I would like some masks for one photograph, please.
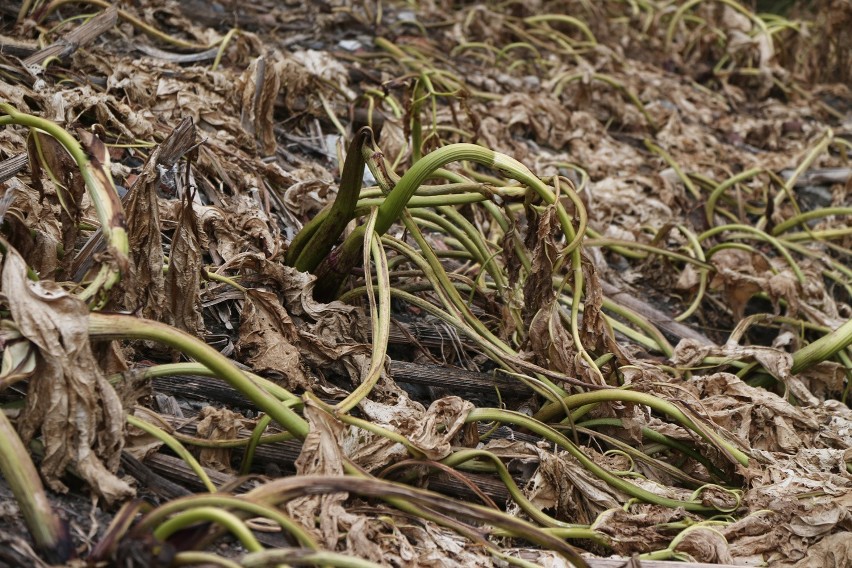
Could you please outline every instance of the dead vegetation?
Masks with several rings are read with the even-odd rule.
[[[849,152],[852,142],[848,1],[823,0],[787,14],[759,13],[735,0],[645,1],[207,3],[143,0],[110,6],[101,0],[23,1],[0,6],[0,188],[2,192],[0,470],[10,489],[0,492],[0,565],[241,566],[606,565],[604,557],[808,568],[852,565],[852,413],[848,407],[852,360],[852,243]]]

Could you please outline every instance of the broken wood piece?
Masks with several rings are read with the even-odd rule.
[[[601,286],[606,298],[645,317],[655,326],[668,335],[681,339],[691,339],[705,345],[714,345],[712,341],[701,333],[686,325],[676,321],[669,315],[639,299],[634,291],[623,290],[616,286],[605,281],[601,280]]]
[[[505,395],[531,396],[532,391],[526,384],[501,372],[487,373],[469,371],[457,368],[426,365],[400,361],[391,361],[391,373],[395,381],[449,389],[454,392],[465,391],[476,391],[494,393],[498,389]]]
[[[115,6],[111,6],[87,22],[61,37],[59,40],[27,57],[23,62],[27,67],[41,65],[50,58],[65,59],[81,47],[89,44],[105,32],[113,28],[117,21],[118,10]]]
[[[526,396],[532,395],[532,390],[523,383],[500,372],[490,373],[474,372],[456,368],[432,366],[400,361],[390,361],[390,371],[395,381],[400,382],[448,389],[452,391],[481,392],[494,393],[497,388],[505,395]],[[152,383],[155,390],[165,393],[208,402],[217,402],[230,406],[242,408],[251,408],[255,406],[238,391],[221,380],[209,377],[178,375],[154,378]]]
[[[4,182],[14,176],[28,165],[28,157],[26,153],[21,153],[0,162],[0,183]]]

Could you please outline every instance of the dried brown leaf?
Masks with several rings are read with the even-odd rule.
[[[225,408],[215,408],[211,406],[204,406],[199,415],[200,420],[196,426],[197,433],[201,438],[212,441],[229,440],[237,439],[237,435],[242,425],[243,415]],[[208,467],[220,472],[231,473],[231,456],[232,452],[231,448],[220,448],[202,447],[199,456],[199,461],[203,466]]]
[[[261,203],[247,195],[238,195],[224,198],[221,207],[199,207],[199,221],[208,239],[210,253],[227,262],[247,251],[258,251],[271,258],[283,245],[269,218],[261,208]]]
[[[162,269],[163,261],[162,237],[157,194],[161,176],[161,163],[170,161],[172,157],[167,155],[172,140],[183,137],[181,133],[191,130],[194,139],[194,128],[187,128],[186,120],[156,149],[152,152],[125,199],[128,222],[128,234],[130,249],[130,272],[120,285],[124,295],[122,303],[126,308],[139,312],[143,317],[160,321],[165,311],[165,280]]]
[[[791,373],[793,359],[791,354],[781,350],[770,347],[756,346],[740,346],[730,342],[721,347],[700,343],[691,339],[684,339],[676,347],[672,359],[676,364],[687,366],[698,365],[704,358],[709,356],[726,358],[732,361],[753,360],[759,363],[770,374],[783,384],[804,404],[815,405],[819,402],[797,375]]]
[[[345,457],[343,451],[344,425],[328,413],[321,410],[309,401],[305,405],[304,414],[310,425],[310,430],[303,443],[302,450],[295,464],[297,473],[304,476],[319,475],[343,475],[343,465]],[[341,533],[357,521],[358,516],[347,512],[343,505],[349,496],[345,493],[326,493],[298,498],[287,504],[287,512],[301,524],[319,536],[324,545],[332,550],[336,548]]]
[[[696,562],[727,564],[732,564],[733,560],[728,549],[728,544],[724,536],[716,530],[705,527],[696,527],[681,534],[681,538],[675,548],[678,552],[687,554]]]
[[[59,266],[58,253],[62,235],[61,224],[55,216],[50,206],[42,202],[36,190],[25,185],[16,177],[5,182],[6,192],[11,191],[11,203],[3,219],[8,240],[18,250],[29,266],[43,278],[52,278]]]
[[[128,425],[126,429],[125,446],[123,451],[138,460],[143,461],[148,457],[155,453],[163,446],[163,442],[159,438],[132,425]],[[145,414],[154,414],[153,411],[137,409],[133,413],[143,419]]]
[[[236,347],[239,353],[256,373],[271,373],[282,378],[284,387],[291,390],[310,390],[313,383],[306,374],[298,347],[299,333],[286,310],[280,303],[277,295],[271,292],[257,289],[248,289],[245,295],[245,301],[240,316],[239,340]]]
[[[280,67],[273,64],[273,59],[280,59],[280,54],[272,56],[261,56],[254,59],[246,70],[238,80],[235,91],[239,95],[241,112],[240,123],[246,132],[255,137],[264,155],[270,155],[274,153],[276,146],[276,141],[273,129],[273,115],[276,99],[281,86]]]
[[[362,411],[372,422],[404,436],[429,459],[439,460],[450,454],[453,439],[461,432],[466,416],[473,407],[471,403],[457,397],[448,397],[434,401],[426,411],[419,403],[410,400],[401,390],[397,395],[395,404],[377,402],[369,399],[362,402],[360,407]],[[395,442],[385,437],[353,430],[348,436],[347,451],[350,458],[361,467],[369,471],[374,471],[409,456],[408,451]]]
[[[177,227],[173,236],[169,260],[169,266],[164,288],[166,302],[170,323],[176,327],[193,335],[198,335],[204,327],[200,309],[200,284],[203,267],[197,219],[194,211],[191,197],[188,193],[182,204]]]
[[[615,553],[629,555],[636,553],[648,552],[666,547],[671,538],[662,528],[666,523],[681,522],[687,519],[692,520],[696,518],[680,510],[646,504],[632,507],[628,511],[621,507],[614,507],[603,512],[595,521],[595,525],[598,530],[609,536]]]
[[[43,194],[49,191],[46,185],[50,185],[50,191],[59,202],[59,218],[62,228],[62,245],[67,252],[75,249],[81,213],[82,201],[86,190],[85,183],[75,162],[61,144],[53,137],[33,131],[28,143],[29,162],[31,166],[31,178],[35,187]],[[61,265],[67,275],[73,255],[65,255]]]
[[[551,449],[529,445],[538,457],[539,467],[524,489],[525,493],[532,503],[540,508],[555,511],[556,519],[583,524],[591,524],[603,511],[616,507],[627,497],[588,472],[576,459],[566,452],[553,453]]]
[[[543,307],[551,305],[555,296],[553,288],[554,264],[557,260],[559,250],[556,241],[561,234],[561,228],[557,219],[555,206],[549,206],[537,214],[533,208],[528,207],[527,211],[530,225],[525,244],[531,252],[530,256],[531,268],[523,287],[524,301],[523,315],[525,323],[529,325],[532,320]]]
[[[92,353],[88,338],[88,307],[50,281],[35,282],[28,280],[26,263],[16,251],[6,243],[7,248],[2,275],[2,288],[14,320],[20,332],[38,348],[39,356],[19,424],[22,439],[27,442],[40,432],[46,452],[40,468],[51,488],[60,492],[67,489],[60,480],[69,464],[102,497],[109,503],[133,496],[133,489],[115,475],[124,441],[124,415],[119,398],[104,377]]]
[[[840,568],[852,565],[852,532],[848,531],[843,531],[828,536],[809,548],[806,557],[794,565],[794,568]]]
[[[529,348],[535,357],[534,362],[542,366],[574,376],[575,372],[577,351],[572,336],[562,323],[559,312],[560,308],[554,301],[549,307],[540,309],[533,319],[529,326]]]
[[[405,433],[407,438],[429,459],[436,461],[440,460],[448,456],[452,450],[451,442],[464,425],[468,414],[475,406],[471,403],[458,397],[452,396],[434,401],[427,410],[425,414],[416,424],[413,430]]]

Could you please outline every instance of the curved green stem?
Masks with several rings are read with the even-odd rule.
[[[126,417],[127,423],[132,426],[141,430],[159,440],[170,449],[189,466],[209,492],[214,493],[218,490],[210,479],[203,467],[187,449],[175,438],[160,428],[129,413]]]
[[[568,408],[576,408],[589,404],[610,401],[630,402],[643,405],[669,416],[685,427],[698,434],[708,442],[722,450],[742,465],[747,466],[750,458],[743,452],[714,432],[700,427],[679,408],[673,404],[650,394],[622,389],[606,389],[597,391],[566,396],[563,400]],[[562,405],[551,402],[540,409],[535,419],[546,422],[554,417],[562,409]]]
[[[314,537],[299,524],[276,508],[264,503],[252,501],[242,497],[219,493],[214,495],[193,495],[174,499],[163,504],[144,515],[139,522],[135,530],[143,531],[149,530],[165,521],[169,516],[194,509],[198,507],[207,507],[219,509],[234,509],[247,516],[258,517],[265,517],[279,524],[283,530],[293,535],[302,546],[317,550],[319,546]]]
[[[244,568],[241,564],[213,553],[196,551],[183,551],[177,553],[172,560],[171,566],[193,566],[197,565],[210,566],[215,566],[221,568]]]
[[[631,496],[646,502],[672,508],[682,507],[688,511],[699,512],[710,512],[716,510],[698,501],[683,501],[660,496],[648,491],[614,475],[594,462],[578,447],[563,435],[539,421],[522,414],[516,412],[494,409],[474,409],[467,417],[466,422],[496,422],[512,424],[525,428],[543,437],[567,451],[579,461],[584,468],[609,485]]]
[[[156,365],[133,371],[140,371],[145,378],[153,378],[178,375],[194,375],[206,377],[217,378],[216,373],[203,364],[196,362],[179,362],[173,363]],[[250,372],[243,371],[251,380],[257,383],[278,400],[294,403],[301,403],[301,398],[291,393],[270,380]],[[111,382],[122,376],[120,374],[110,378]]]
[[[506,486],[512,498],[524,512],[528,514],[532,520],[545,527],[573,528],[573,525],[557,520],[543,512],[530,501],[517,486],[508,469],[498,456],[486,450],[462,449],[441,460],[442,464],[454,467],[458,466],[468,461],[478,459],[485,459],[491,462],[501,480]]]
[[[380,568],[384,565],[357,557],[325,550],[312,550],[288,548],[277,548],[249,553],[242,557],[239,565],[243,568],[262,568],[279,565],[290,566],[325,566],[337,568]]]
[[[372,130],[368,127],[363,127],[356,134],[350,143],[344,163],[339,190],[332,206],[319,227],[310,229],[312,234],[307,243],[297,249],[291,245],[287,255],[287,261],[300,271],[313,272],[320,263],[328,254],[346,226],[353,218],[361,187],[365,166],[361,148],[372,136]]]
[[[374,230],[377,215],[375,210],[371,215],[366,225],[366,233],[363,248],[365,275],[366,280],[372,282],[370,262],[371,253],[375,262],[377,275],[379,301],[377,307],[372,287],[368,287],[367,291],[371,313],[372,335],[372,350],[369,369],[361,384],[344,399],[335,406],[335,414],[341,414],[346,413],[357,405],[366,397],[379,381],[385,362],[389,337],[391,304],[390,287],[387,259],[380,240]]]
[[[793,353],[793,364],[791,368],[791,373],[799,373],[820,362],[828,359],[841,350],[852,344],[852,318],[830,333],[813,342],[801,349]]]
[[[678,451],[702,464],[710,472],[719,479],[724,479],[724,473],[709,460],[690,446],[684,443],[669,437],[654,430],[648,427],[642,427],[642,435],[651,441],[665,446]],[[623,421],[618,418],[596,418],[575,424],[578,427],[593,428],[599,426],[607,426],[619,428],[625,428]]]
[[[828,207],[805,212],[790,218],[779,224],[774,227],[771,232],[772,236],[777,236],[795,226],[803,224],[811,220],[834,215],[852,215],[852,207]]]
[[[708,226],[712,226],[714,222],[716,203],[728,188],[758,175],[765,170],[762,168],[752,168],[729,178],[719,184],[712,190],[705,203],[705,215]]]
[[[148,24],[125,10],[119,9],[118,16],[150,37],[169,43],[175,46],[187,49],[204,50],[214,46],[219,42],[208,45],[198,44],[172,37]],[[39,21],[43,20],[57,9],[66,4],[88,4],[100,7],[106,9],[114,4],[106,0],[54,0],[38,13],[40,17]]]
[[[262,439],[263,433],[271,422],[269,415],[264,415],[258,420],[257,424],[253,430],[245,449],[242,459],[239,475],[244,476],[250,473],[255,452]]]
[[[190,526],[202,522],[213,522],[223,526],[248,550],[254,552],[262,551],[263,547],[256,538],[252,532],[238,516],[214,507],[196,507],[177,514],[163,523],[155,529],[153,533],[156,538],[161,541],[167,540],[172,534]]]
[[[32,461],[26,448],[3,410],[0,408],[0,473],[7,482],[38,551],[52,562],[63,564],[70,559],[73,551],[71,539],[59,518],[52,509],[40,477]]]
[[[307,422],[292,410],[257,385],[220,353],[198,339],[176,328],[154,321],[123,315],[93,313],[89,314],[89,332],[93,337],[120,339],[139,339],[155,341],[168,345],[199,361],[214,373],[239,391],[282,426],[298,438],[304,438],[309,430]]]
[[[0,126],[16,124],[46,132],[60,143],[74,160],[82,176],[93,205],[97,213],[103,235],[111,251],[115,256],[116,267],[104,262],[97,278],[80,296],[84,300],[91,298],[102,289],[107,291],[120,280],[120,270],[128,264],[129,242],[123,208],[109,170],[109,156],[105,150],[97,155],[87,153],[76,139],[69,133],[54,122],[18,111],[8,103],[0,103],[0,111],[6,112],[6,116],[0,116]],[[93,138],[92,146],[100,143]]]
[[[747,225],[737,224],[725,225],[715,227],[704,232],[697,237],[698,241],[700,242],[726,231],[740,231],[747,233],[767,242],[774,246],[787,262],[796,276],[800,284],[804,285],[806,279],[803,272],[782,243],[774,237],[759,229]]]

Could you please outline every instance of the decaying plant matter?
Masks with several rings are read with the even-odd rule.
[[[100,0],[22,1],[0,9],[0,346],[0,472],[24,524],[0,519],[0,565],[88,562],[127,566],[595,565],[599,556],[806,568],[852,564],[852,412],[848,406],[852,361],[851,95],[847,4],[826,0],[764,14],[734,0],[647,1],[435,2],[261,2],[217,12],[212,3],[147,0],[118,8]],[[55,500],[92,495],[92,514]]]

